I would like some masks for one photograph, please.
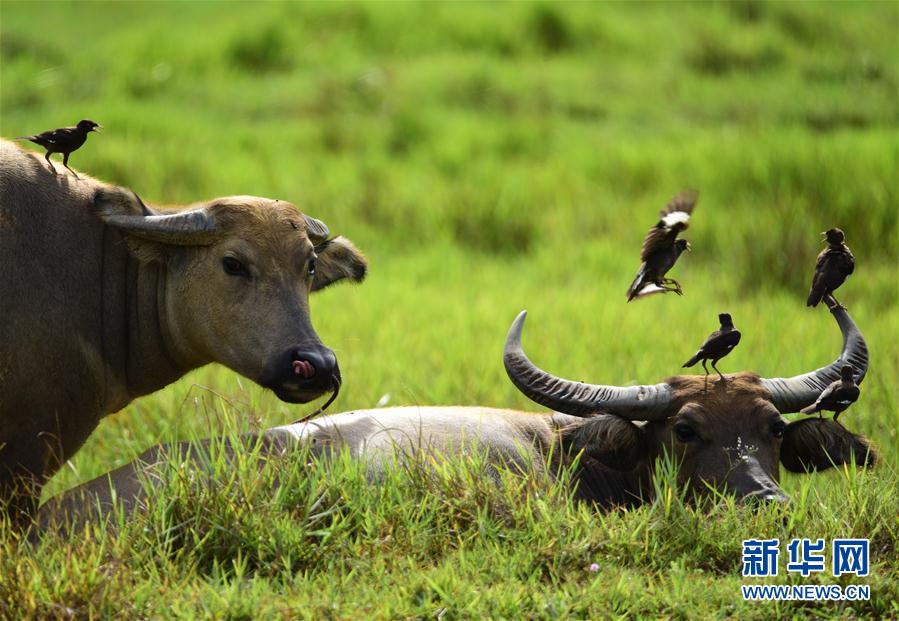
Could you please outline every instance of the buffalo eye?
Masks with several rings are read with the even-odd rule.
[[[772,425],[771,429],[771,433],[774,437],[778,438],[782,438],[787,428],[787,424],[782,421],[777,421]]]
[[[314,276],[316,271],[316,262],[314,258],[309,260],[307,268],[307,272],[310,277]]]
[[[682,443],[686,443],[696,441],[700,438],[698,435],[690,425],[684,423],[680,423],[674,426],[675,438]]]
[[[245,265],[239,260],[231,256],[225,256],[222,261],[223,269],[227,274],[235,276],[248,276],[248,271]]]

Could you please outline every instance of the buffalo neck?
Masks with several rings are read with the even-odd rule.
[[[201,364],[183,353],[174,343],[166,303],[167,266],[162,263],[139,261],[128,252],[124,239],[116,232],[104,227],[103,255],[100,294],[102,349],[104,364],[103,416],[122,408],[135,398],[151,393],[169,384]]]

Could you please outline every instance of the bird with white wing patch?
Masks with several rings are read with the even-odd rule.
[[[672,199],[660,213],[661,218],[655,226],[650,229],[644,240],[640,257],[642,264],[627,293],[627,302],[656,293],[674,292],[682,296],[681,286],[676,280],[664,277],[675,264],[682,252],[690,250],[690,245],[686,240],[678,239],[678,235],[688,228],[690,218],[698,197],[698,191],[688,189],[681,192]]]

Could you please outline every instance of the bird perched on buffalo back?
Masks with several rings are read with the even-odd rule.
[[[21,140],[27,140],[35,143],[47,149],[45,157],[52,173],[57,174],[49,155],[55,153],[64,153],[63,165],[78,179],[77,175],[68,165],[69,155],[83,145],[87,138],[88,133],[93,132],[101,133],[97,130],[102,126],[91,120],[82,120],[75,126],[61,128],[30,136],[23,136],[16,139]]]
[[[816,266],[806,306],[815,307],[825,297],[831,297],[835,306],[842,308],[833,296],[833,291],[840,287],[849,275],[853,273],[855,264],[855,259],[849,248],[844,242],[845,236],[843,231],[838,228],[832,228],[822,234],[826,239],[828,245],[817,257]]]
[[[698,194],[695,190],[684,190],[673,198],[660,213],[662,217],[657,224],[649,230],[644,240],[640,257],[642,264],[627,293],[628,301],[654,293],[673,291],[682,296],[682,290],[678,282],[665,276],[685,250],[690,251],[690,245],[686,240],[678,239],[678,234],[687,229],[691,214],[695,206]]]
[[[692,367],[701,359],[707,381],[709,372],[705,362],[710,359],[712,366],[719,375],[722,381],[727,381],[716,365],[717,361],[730,353],[741,340],[741,333],[735,328],[730,314],[726,313],[719,314],[720,328],[712,332],[694,356],[683,365],[683,367]]]
[[[813,404],[800,411],[807,414],[818,412],[825,410],[834,412],[834,420],[853,403],[857,400],[860,394],[860,389],[854,379],[854,368],[848,364],[844,364],[841,369],[841,378],[833,382],[825,388]]]

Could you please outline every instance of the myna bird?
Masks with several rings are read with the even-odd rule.
[[[719,314],[720,328],[713,332],[709,336],[694,356],[683,365],[683,367],[691,367],[701,360],[705,372],[706,382],[709,372],[705,362],[711,360],[712,367],[720,375],[722,382],[727,380],[717,367],[716,362],[730,353],[740,341],[741,333],[734,327],[730,313],[725,313]]]
[[[101,133],[97,130],[102,126],[91,120],[82,120],[75,126],[61,128],[30,136],[22,136],[16,140],[27,140],[35,143],[47,149],[45,157],[50,167],[51,172],[56,173],[55,169],[50,159],[50,155],[54,153],[64,153],[63,165],[78,179],[77,175],[68,165],[68,159],[70,154],[78,149],[85,143],[88,133],[93,132]]]
[[[801,410],[802,413],[808,414],[818,412],[825,410],[834,412],[834,418],[835,422],[839,415],[858,399],[860,390],[854,379],[854,369],[851,364],[846,364],[841,367],[841,379],[835,381],[825,388],[813,404]]]
[[[828,246],[818,255],[814,274],[806,306],[815,307],[824,298],[829,296],[836,307],[843,308],[833,296],[833,292],[840,287],[849,275],[853,273],[855,264],[855,259],[849,248],[844,242],[845,236],[843,231],[838,228],[832,228],[821,234],[826,238]]]
[[[627,301],[654,293],[672,291],[682,296],[682,289],[676,280],[664,276],[675,264],[680,255],[686,250],[690,251],[690,245],[686,240],[678,239],[678,234],[687,229],[691,214],[695,206],[698,194],[695,190],[684,190],[673,198],[660,213],[662,217],[657,224],[649,230],[644,240],[640,257],[642,264],[633,282],[627,292]]]

